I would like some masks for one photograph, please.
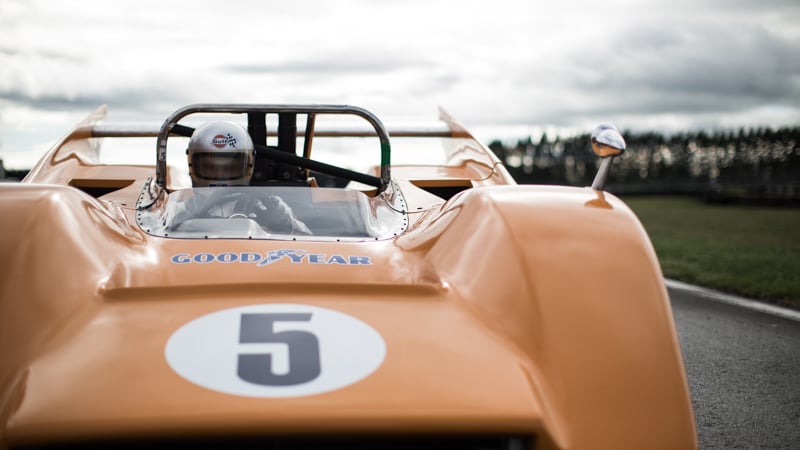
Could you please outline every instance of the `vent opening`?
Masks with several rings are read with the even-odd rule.
[[[72,179],[68,184],[96,198],[100,197],[129,186],[134,182],[134,180],[108,179]]]

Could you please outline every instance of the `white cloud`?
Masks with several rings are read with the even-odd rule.
[[[800,4],[793,0],[629,0],[552,2],[515,0],[449,2],[432,0],[267,2],[251,0],[162,2],[151,0],[61,2],[56,0],[5,0],[0,3],[0,158],[12,150],[34,146],[28,131],[47,121],[47,128],[66,132],[73,117],[82,117],[101,103],[108,103],[111,117],[159,120],[181,105],[196,102],[302,102],[358,104],[381,114],[431,114],[442,105],[469,126],[487,130],[568,130],[591,127],[598,121],[612,121],[624,128],[706,127],[712,121],[722,126],[799,124],[800,67],[794,55],[800,54]],[[52,123],[59,116],[66,122]]]

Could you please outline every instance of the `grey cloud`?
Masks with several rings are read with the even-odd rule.
[[[283,64],[238,64],[225,66],[223,70],[234,73],[249,74],[289,74],[300,73],[304,74],[309,73],[315,74],[322,73],[359,73],[382,72],[391,70],[391,67],[380,66],[363,62],[356,63],[308,61],[309,62],[295,61]]]
[[[53,94],[33,95],[17,91],[0,91],[0,100],[15,104],[27,106],[36,109],[56,111],[92,110],[100,105],[107,104],[113,109],[126,110],[152,111],[159,110],[160,105],[180,103],[178,96],[167,92],[141,89],[139,90],[116,90],[112,93],[86,93],[72,96]]]
[[[0,46],[0,55],[18,58],[22,57],[35,58],[40,58],[56,62],[61,62],[82,63],[87,61],[87,58],[75,55],[71,53],[63,52],[42,50],[34,51],[27,50],[27,51],[20,50],[16,48],[5,46]]]
[[[303,60],[293,60],[281,63],[261,63],[228,65],[221,68],[225,71],[234,73],[253,74],[320,74],[381,73],[410,68],[429,67],[431,63],[420,59],[394,58],[366,55],[339,55],[335,54],[323,56],[319,55],[310,56]]]
[[[562,63],[547,69],[532,69],[540,79],[546,79],[545,89],[558,89],[573,101],[547,108],[553,113],[566,117],[579,114],[700,114],[737,112],[766,105],[800,105],[800,58],[800,42],[757,25],[732,27],[726,24],[691,27],[685,24],[664,23],[657,26],[638,26],[622,30],[604,48],[584,48],[566,56]]]
[[[732,8],[735,8],[745,10],[762,11],[772,9],[786,10],[798,7],[796,0],[704,0],[704,4],[708,6],[715,6],[721,11],[728,11]],[[694,4],[695,0],[689,0],[689,4]]]
[[[10,46],[0,45],[0,56],[19,59],[30,60],[45,60],[54,63],[61,63],[82,64],[90,60],[84,56],[78,55],[72,52],[51,50],[29,50],[31,49],[22,50]]]
[[[738,92],[740,88],[763,84],[773,84],[777,90],[784,91],[792,85],[786,81],[800,72],[800,60],[794,57],[800,49],[800,42],[792,42],[759,26],[747,29],[722,27],[683,30],[676,39],[657,45],[647,41],[647,31],[637,30],[623,39],[640,43],[624,53],[632,53],[631,60],[627,65],[628,70],[622,72],[621,82],[625,84],[650,80],[671,90],[678,89],[692,90],[697,89],[731,93],[732,88]],[[720,83],[726,79],[734,80],[729,83]],[[765,78],[770,83],[758,83]]]

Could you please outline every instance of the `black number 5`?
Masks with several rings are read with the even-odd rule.
[[[289,372],[282,374],[275,374],[272,369],[272,354],[239,354],[238,359],[238,376],[242,379],[249,382],[269,386],[284,386],[304,383],[312,380],[320,375],[319,341],[315,335],[307,331],[298,330],[275,332],[274,327],[275,322],[307,322],[311,320],[312,313],[261,313],[257,314],[241,314],[240,343],[283,343],[288,345]]]

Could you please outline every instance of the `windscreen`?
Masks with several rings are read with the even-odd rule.
[[[391,189],[373,198],[358,190],[330,188],[237,186],[182,189],[168,194],[164,201],[157,202],[140,212],[138,221],[141,227],[150,234],[173,238],[204,238],[279,239],[302,240],[371,240],[391,237],[403,231],[406,223],[406,210],[404,201],[398,191]]]

